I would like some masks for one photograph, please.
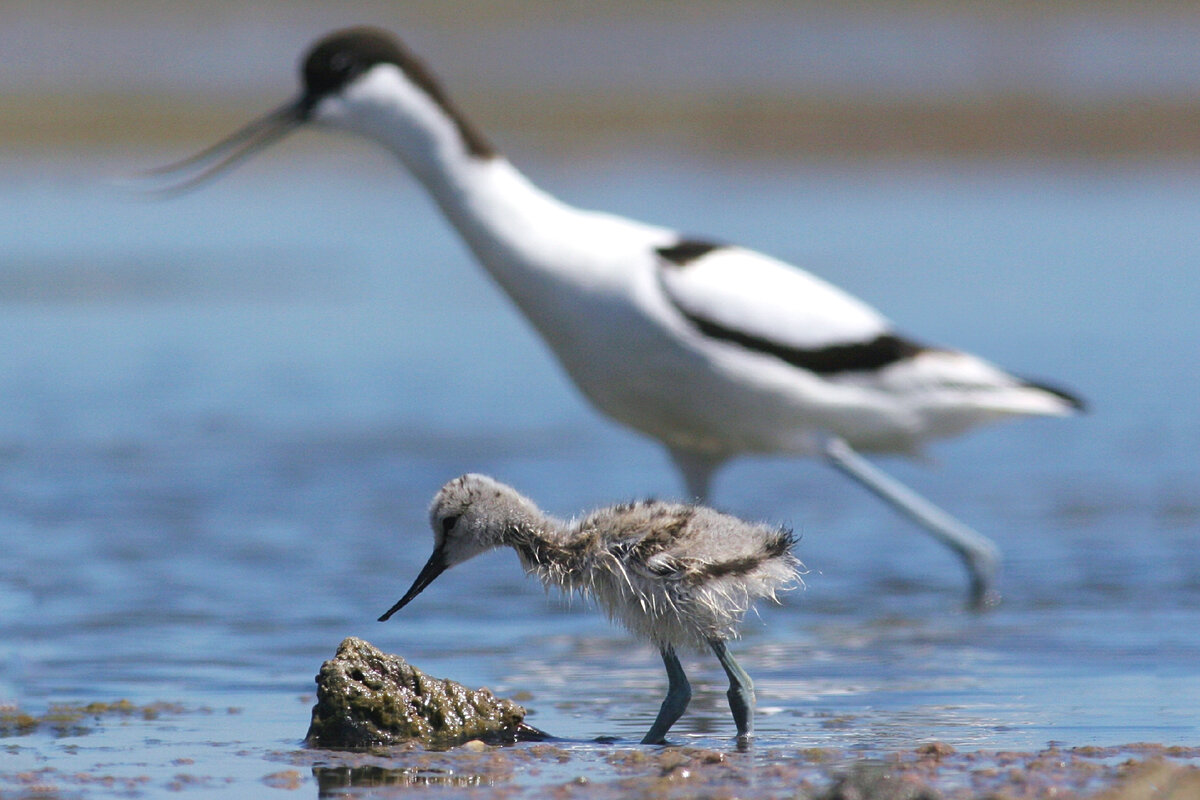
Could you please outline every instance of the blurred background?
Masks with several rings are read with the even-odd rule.
[[[961,611],[965,582],[953,557],[819,463],[743,458],[717,477],[716,505],[797,529],[808,586],[756,621],[737,652],[759,685],[765,741],[785,746],[844,744],[867,752],[933,737],[967,748],[1196,740],[1200,705],[1200,433],[1196,306],[1200,278],[1200,8],[1188,3],[696,2],[81,2],[0,2],[0,544],[0,700],[35,711],[55,702],[121,698],[243,710],[242,715],[171,722],[155,731],[20,739],[0,757],[0,773],[37,761],[67,769],[100,745],[163,767],[186,752],[202,771],[258,777],[264,752],[294,747],[306,727],[313,673],[344,635],[360,635],[438,675],[530,695],[537,725],[564,736],[641,735],[661,697],[661,664],[581,604],[547,600],[504,552],[447,575],[389,627],[374,624],[429,555],[425,506],[442,481],[468,470],[492,473],[561,515],[633,496],[679,496],[677,477],[659,447],[592,413],[399,164],[366,142],[304,130],[221,181],[167,202],[130,197],[120,178],[191,153],[295,94],[299,58],[317,36],[363,22],[392,29],[425,58],[469,116],[533,180],[565,200],[753,247],[805,267],[874,304],[916,339],[973,350],[1018,373],[1075,389],[1092,404],[1085,418],[1008,423],[932,447],[926,461],[882,460],[888,470],[997,541],[1006,556],[1001,607],[980,617]],[[719,668],[696,662],[697,699],[675,732],[714,745],[728,734]],[[194,742],[238,737],[238,754]]]
[[[161,146],[223,130],[293,88],[286,66],[296,66],[300,49],[330,29],[367,22],[398,30],[426,55],[474,115],[518,147],[592,154],[639,145],[678,152],[729,151],[760,156],[975,155],[1090,157],[1194,153],[1197,143],[1200,11],[1183,2],[841,3],[700,0],[649,4],[523,1],[440,3],[423,0],[402,4],[353,0],[342,3],[159,3],[128,0],[99,7],[85,2],[5,0],[3,42],[7,54],[3,133],[6,144],[43,151],[67,147],[122,147],[134,130],[142,147]]]

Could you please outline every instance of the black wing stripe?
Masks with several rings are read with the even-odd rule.
[[[681,267],[725,246],[718,243],[697,239],[684,239],[671,246],[656,248],[658,255],[675,266]]]
[[[672,300],[678,310],[704,335],[778,358],[789,364],[820,375],[830,375],[847,372],[878,370],[895,363],[915,356],[929,348],[910,340],[888,333],[881,334],[870,341],[813,348],[792,347],[729,328],[687,311]],[[673,267],[683,267],[726,245],[699,239],[682,239],[674,245],[656,248],[656,253]]]
[[[892,334],[882,334],[867,342],[834,345],[818,348],[799,348],[784,345],[723,326],[688,312],[677,305],[681,313],[704,335],[778,358],[789,364],[820,375],[830,375],[847,372],[878,370],[900,361],[914,357],[929,348]]]

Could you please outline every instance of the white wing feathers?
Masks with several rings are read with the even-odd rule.
[[[804,350],[869,342],[892,331],[889,322],[873,308],[834,286],[798,268],[757,252],[737,247],[721,246],[681,265],[662,258],[659,270],[661,286],[671,302],[689,317],[780,346]]]

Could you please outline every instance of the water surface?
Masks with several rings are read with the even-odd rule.
[[[603,734],[635,741],[650,723],[665,685],[658,657],[581,603],[546,597],[507,552],[490,554],[447,574],[387,626],[373,620],[399,597],[430,551],[425,506],[442,481],[468,470],[494,474],[564,516],[601,503],[682,491],[660,449],[592,413],[412,183],[380,153],[316,140],[289,145],[224,182],[166,204],[127,200],[100,179],[135,162],[129,154],[94,155],[69,165],[32,162],[0,176],[0,249],[0,541],[0,698],[36,713],[55,703],[123,699],[180,703],[186,713],[101,722],[87,735],[10,737],[0,751],[0,777],[42,767],[147,778],[134,791],[159,795],[186,773],[192,795],[254,792],[262,778],[291,764],[308,722],[314,673],[345,635],[359,635],[435,674],[525,697],[537,726],[581,743]],[[760,748],[840,747],[870,755],[936,738],[968,750],[1153,741],[1194,745],[1200,737],[1200,437],[1195,302],[1200,286],[1200,166],[1184,161],[1096,165],[1002,161],[827,163],[736,161],[716,165],[649,152],[615,163],[516,155],[535,178],[566,199],[753,246],[807,266],[877,305],[919,339],[970,348],[1016,371],[1071,386],[1092,402],[1084,418],[1018,422],[931,447],[929,462],[882,461],[895,474],[996,540],[1005,553],[1001,607],[981,616],[960,610],[965,581],[954,559],[841,476],[813,462],[747,458],[721,473],[714,501],[726,510],[795,527],[808,585],[752,620],[736,652],[759,688]],[[717,662],[702,656],[686,661],[697,693],[673,734],[677,741],[724,749],[732,732]],[[89,785],[89,797],[123,790]]]

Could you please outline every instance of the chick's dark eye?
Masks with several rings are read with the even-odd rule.
[[[451,515],[442,519],[441,526],[443,535],[448,535],[458,522],[460,517],[457,515]]]

